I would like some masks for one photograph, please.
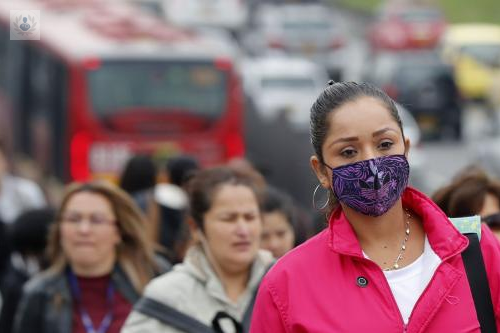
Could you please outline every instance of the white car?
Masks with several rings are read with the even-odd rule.
[[[165,16],[168,21],[180,26],[187,27],[212,27],[221,28],[237,32],[245,27],[247,23],[249,10],[249,6],[247,0],[164,0],[165,8]]]
[[[309,115],[311,106],[322,90],[327,86],[328,76],[326,69],[310,61],[299,58],[291,58],[283,56],[276,56],[246,60],[242,62],[241,70],[243,75],[245,93],[251,100],[260,119],[265,122],[275,121],[280,117],[290,123],[293,127],[304,130],[309,129]]]
[[[346,65],[346,45],[348,35],[345,30],[345,22],[338,12],[333,11],[331,7],[317,3],[287,3],[285,4],[266,4],[258,7],[251,21],[252,29],[242,38],[242,43],[249,54],[262,55],[279,52],[290,55],[303,57],[325,66],[329,72],[330,76],[336,80],[340,80],[343,76]]]

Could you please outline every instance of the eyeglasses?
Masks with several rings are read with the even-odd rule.
[[[500,229],[500,213],[497,213],[482,217],[482,221],[486,223],[490,228],[495,229]]]
[[[110,218],[101,214],[93,213],[87,216],[77,213],[69,213],[67,214],[63,214],[61,221],[66,224],[71,225],[77,226],[82,224],[85,219],[89,222],[91,226],[97,226],[112,225],[116,224],[116,220]]]

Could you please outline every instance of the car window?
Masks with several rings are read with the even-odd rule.
[[[438,11],[428,10],[414,10],[416,11],[411,11],[400,13],[399,17],[405,21],[410,22],[422,22],[437,21],[441,19],[441,15]]]
[[[264,89],[307,89],[307,90],[315,88],[315,84],[314,80],[308,78],[292,77],[266,77],[261,80],[261,87]]]
[[[478,61],[488,66],[500,66],[500,45],[490,45],[484,44],[486,45],[469,45],[461,47],[461,52],[472,57]]]

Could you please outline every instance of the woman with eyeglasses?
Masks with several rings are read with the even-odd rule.
[[[154,256],[153,245],[147,239],[143,217],[139,209],[127,194],[114,185],[102,182],[93,182],[82,184],[73,184],[68,187],[64,196],[49,238],[48,251],[51,261],[49,269],[27,283],[16,317],[14,332],[21,333],[118,333],[134,304],[151,278],[169,267],[164,266],[160,268]]]
[[[465,216],[480,215],[482,221],[488,225],[498,239],[500,239],[500,180],[495,179],[488,175],[486,171],[476,166],[466,168],[462,171],[447,185],[437,190],[433,196],[433,199],[440,208],[450,217],[460,217]]]

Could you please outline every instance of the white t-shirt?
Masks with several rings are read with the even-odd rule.
[[[435,271],[441,262],[441,260],[433,250],[428,241],[427,237],[425,237],[424,253],[419,258],[409,265],[400,269],[391,271],[383,271],[396,301],[405,323],[408,323],[409,318],[417,300],[421,295],[433,276]]]

